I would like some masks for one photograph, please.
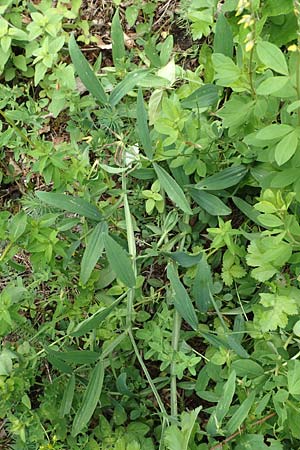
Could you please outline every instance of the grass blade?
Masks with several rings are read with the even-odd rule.
[[[49,205],[53,207],[73,213],[80,215],[93,220],[98,221],[102,219],[102,215],[96,206],[92,205],[85,200],[81,198],[59,193],[46,192],[42,191],[37,191],[36,195],[40,200]]]
[[[87,424],[92,416],[99,400],[101,393],[103,384],[104,374],[104,363],[101,359],[92,371],[88,385],[84,394],[82,403],[80,407],[75,416],[73,424],[71,433],[74,438],[78,433],[80,433]]]
[[[104,249],[104,232],[107,231],[107,226],[103,223],[98,223],[92,232],[89,238],[82,258],[81,263],[80,279],[83,284],[86,284],[89,279],[92,272],[94,268]]]
[[[191,209],[184,193],[181,188],[177,183],[165,170],[155,163],[152,164],[154,168],[161,185],[161,186],[165,191],[168,196],[181,210],[187,214],[193,214]]]
[[[139,137],[147,157],[152,160],[153,154],[152,145],[147,119],[147,113],[144,105],[143,94],[140,88],[138,92],[137,105],[137,128]]]
[[[132,266],[131,260],[124,250],[113,238],[106,234],[104,237],[104,243],[107,256],[109,262],[111,266],[117,277],[123,283],[127,286],[132,288],[135,286],[136,282],[135,276],[133,271]]]
[[[110,105],[114,107],[115,106],[119,103],[121,99],[137,85],[147,74],[147,70],[142,69],[136,71],[129,74],[115,87],[111,93],[109,101]]]
[[[69,52],[76,71],[81,80],[87,89],[100,104],[107,104],[107,97],[102,85],[92,69],[78,46],[74,37],[74,35],[71,35],[69,43]]]

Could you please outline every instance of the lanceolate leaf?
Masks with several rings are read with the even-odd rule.
[[[83,284],[86,284],[98,260],[102,254],[104,247],[104,234],[107,230],[107,225],[103,223],[98,223],[92,232],[88,240],[81,262],[81,266],[80,279]]]
[[[138,92],[137,105],[137,129],[140,140],[146,154],[149,159],[152,159],[153,154],[152,145],[147,119],[147,113],[144,104],[143,94],[140,88]]]
[[[214,216],[228,215],[231,214],[231,209],[227,207],[225,203],[216,196],[210,193],[203,191],[205,190],[189,189],[192,197],[198,205],[202,207],[206,211],[210,214]]]
[[[153,163],[153,166],[160,182],[161,187],[163,188],[168,196],[181,210],[187,214],[192,214],[192,212],[188,202],[184,193],[181,188],[177,183],[165,170],[155,163]]]
[[[92,416],[99,400],[101,394],[104,376],[104,363],[101,359],[93,370],[90,377],[88,385],[84,394],[82,403],[80,407],[75,416],[72,428],[72,435],[73,437],[80,433],[87,424]]]
[[[111,106],[116,106],[124,96],[130,92],[147,74],[147,70],[142,69],[134,72],[130,73],[115,87],[111,93],[110,97],[109,102]]]
[[[186,108],[192,109],[193,108],[206,108],[214,105],[219,101],[218,88],[213,84],[205,84],[196,90],[186,98],[182,100],[182,105]]]
[[[121,299],[122,298],[119,298],[109,306],[105,308],[102,308],[91,316],[84,320],[79,324],[77,326],[73,332],[72,331],[71,336],[78,337],[79,337],[85,334],[94,329],[97,329],[99,326],[105,319],[114,309],[119,303]]]
[[[134,287],[136,283],[135,276],[132,268],[132,264],[130,258],[125,251],[113,238],[106,234],[104,237],[104,243],[107,256],[109,262],[113,270],[122,283],[129,287]]]
[[[250,410],[254,402],[256,393],[253,391],[243,402],[235,412],[229,421],[227,425],[227,430],[229,434],[233,434],[242,424],[247,417]]]
[[[192,287],[192,295],[196,302],[197,307],[201,312],[205,313],[208,309],[211,304],[211,299],[212,293],[211,295],[212,283],[212,276],[209,264],[207,262],[206,258],[203,256],[197,265],[197,269],[195,278]]]
[[[185,321],[195,330],[197,329],[198,325],[198,321],[196,313],[190,298],[185,288],[179,279],[178,274],[173,265],[174,264],[169,264],[167,270],[167,274],[169,281],[170,279],[171,286],[174,292],[174,305],[176,309]]]
[[[219,14],[216,23],[216,27],[214,41],[214,53],[220,53],[226,56],[231,58],[233,54],[233,36],[231,28],[227,20],[223,14]]]
[[[59,415],[61,418],[70,413],[71,408],[73,400],[75,388],[75,375],[73,372],[70,378],[64,391],[63,397],[59,413]]]
[[[298,134],[296,130],[283,137],[283,138],[277,145],[275,149],[275,160],[278,165],[282,165],[289,160],[290,160],[295,153],[298,145]]]
[[[38,198],[47,204],[53,207],[73,213],[78,214],[85,217],[96,221],[100,221],[102,219],[102,215],[96,206],[92,205],[85,200],[81,198],[59,193],[45,192],[41,191],[37,191],[36,194]]]
[[[69,52],[76,71],[80,78],[83,83],[88,90],[100,104],[107,104],[107,97],[105,92],[100,82],[86,59],[82,53],[75,40],[74,35],[71,35],[69,43]]]
[[[219,190],[228,188],[237,184],[242,180],[248,171],[246,167],[242,165],[238,165],[240,166],[235,166],[227,168],[213,175],[208,177],[195,185],[190,186],[197,189],[208,190]]]
[[[125,56],[125,52],[124,35],[120,21],[119,16],[119,9],[117,9],[112,20],[111,28],[112,48],[112,53],[114,65],[117,66],[121,59],[122,60]]]

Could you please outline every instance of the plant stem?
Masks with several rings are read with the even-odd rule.
[[[300,4],[299,0],[294,0],[294,11],[296,16],[297,22],[297,52],[296,71],[296,83],[297,99],[300,100]],[[300,125],[300,106],[297,110],[298,121],[298,125]]]
[[[178,350],[179,341],[180,335],[181,321],[181,317],[175,309],[174,312],[173,326],[172,339],[173,358],[170,369],[171,375],[171,381],[170,385],[171,389],[171,415],[177,419],[178,414],[177,391],[177,385],[176,366],[176,362],[174,359],[175,354]]]

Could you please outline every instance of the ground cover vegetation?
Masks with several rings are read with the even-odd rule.
[[[19,450],[195,450],[216,449],[296,450],[300,449],[300,223],[300,5],[298,0],[268,0],[94,1],[24,1],[4,0],[0,2],[0,113],[1,117],[0,154],[0,287],[0,448]]]

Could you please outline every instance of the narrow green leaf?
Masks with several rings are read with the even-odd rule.
[[[262,42],[258,42],[256,48],[257,54],[261,62],[267,67],[275,71],[284,75],[288,75],[289,73],[288,68],[285,57],[281,50],[275,45],[269,42],[265,41],[260,41]]]
[[[295,153],[297,149],[298,143],[298,134],[296,130],[294,130],[294,131],[286,135],[277,145],[275,149],[275,159],[276,163],[280,166],[290,160]]]
[[[112,20],[111,28],[112,50],[113,62],[115,66],[118,66],[121,60],[125,58],[125,50],[124,35],[119,16],[119,9],[117,8]]]
[[[137,100],[137,129],[140,140],[146,154],[146,155],[151,160],[153,156],[152,144],[149,130],[148,126],[147,115],[146,109],[145,109],[143,96],[141,88],[139,88]]]
[[[73,372],[70,378],[64,391],[63,397],[61,405],[59,412],[59,417],[62,418],[70,413],[71,408],[73,400],[75,388],[75,375]]]
[[[216,196],[203,190],[189,189],[190,193],[195,202],[211,215],[216,216],[228,215],[231,214],[231,209],[227,207],[225,203]]]
[[[219,14],[216,23],[213,50],[214,48],[214,53],[220,53],[230,58],[232,57],[233,53],[233,36],[232,32],[231,27],[228,22],[224,15],[225,14]]]
[[[228,380],[224,385],[222,392],[222,395],[217,405],[215,411],[211,415],[207,425],[207,430],[209,434],[215,435],[221,427],[224,418],[228,412],[235,392],[236,382],[236,375],[235,371],[232,371],[229,376]]]
[[[110,97],[109,102],[111,106],[116,106],[124,96],[128,94],[147,74],[147,70],[143,69],[141,69],[134,72],[129,73],[113,90],[110,95]]]
[[[87,333],[94,329],[97,329],[99,326],[114,309],[119,303],[121,299],[122,298],[119,298],[109,306],[105,308],[102,308],[95,313],[91,316],[84,320],[76,326],[75,331],[71,332],[71,336],[75,337],[79,337],[86,334]]]
[[[254,402],[256,393],[253,391],[243,402],[235,412],[227,424],[227,430],[229,435],[233,434],[242,424],[247,417],[252,406]]]
[[[246,377],[249,379],[253,379],[260,376],[264,374],[264,371],[261,365],[260,366],[257,362],[250,359],[239,359],[234,361],[233,361],[231,366],[235,371],[237,375],[238,376],[242,377]]]
[[[188,254],[184,252],[180,251],[176,251],[178,252],[162,252],[168,257],[169,257],[183,267],[188,268],[193,266],[197,264],[201,261],[203,257],[203,253],[195,254]]]
[[[190,298],[185,288],[179,279],[178,272],[174,269],[173,264],[168,264],[167,271],[167,276],[170,281],[171,285],[174,292],[174,305],[176,309],[185,321],[195,330],[198,328],[198,321],[196,313]]]
[[[36,196],[41,200],[47,204],[53,207],[73,213],[75,213],[93,220],[98,221],[102,219],[102,215],[96,206],[92,205],[85,200],[81,198],[59,193],[45,192],[41,191],[37,191]]]
[[[255,223],[259,225],[262,225],[259,221],[258,217],[260,213],[254,209],[251,205],[242,199],[234,196],[232,199],[235,205],[239,208],[242,213]]]
[[[219,98],[218,89],[216,85],[212,84],[206,84],[198,88],[194,92],[184,99],[183,99],[181,103],[184,108],[192,109],[193,108],[207,108],[214,105],[218,102]]]
[[[168,196],[181,210],[187,214],[192,214],[192,211],[189,205],[185,195],[181,188],[177,183],[165,170],[155,163],[153,165],[161,186],[165,191]]]
[[[103,384],[104,374],[104,362],[100,360],[93,370],[90,377],[88,385],[84,394],[82,403],[80,407],[75,416],[73,424],[71,433],[74,438],[79,432],[80,433],[87,424],[91,418],[93,414],[99,400],[101,393]]]
[[[104,247],[104,234],[107,230],[107,225],[103,223],[98,223],[89,237],[83,256],[81,262],[80,280],[84,284],[86,284],[98,260],[102,254]]]
[[[48,354],[68,363],[77,364],[81,365],[84,364],[90,364],[94,363],[99,359],[101,355],[100,353],[86,350],[76,350],[65,352],[55,351],[48,347],[47,352]]]
[[[72,368],[62,360],[55,355],[55,353],[51,352],[46,349],[47,356],[47,360],[49,361],[51,365],[61,372],[65,373],[72,374],[73,372]]]
[[[192,295],[196,302],[197,307],[199,311],[205,313],[208,309],[211,304],[211,298],[212,294],[211,292],[213,280],[212,282],[212,276],[210,267],[207,261],[205,256],[203,256],[197,265],[197,269],[194,281],[192,287]]]
[[[244,178],[248,171],[246,167],[242,165],[238,165],[240,166],[235,166],[227,168],[223,170],[218,173],[208,177],[203,180],[195,185],[191,185],[192,188],[200,189],[205,190],[219,190],[228,188],[237,184]]]
[[[135,276],[132,267],[131,259],[121,246],[111,237],[107,233],[104,237],[104,243],[107,256],[109,262],[111,266],[117,277],[123,283],[127,286],[132,288],[135,286],[136,282]]]
[[[69,45],[69,52],[76,71],[81,80],[87,89],[100,104],[107,104],[107,97],[105,92],[101,83],[90,66],[77,44],[73,34],[72,34],[70,38]]]

